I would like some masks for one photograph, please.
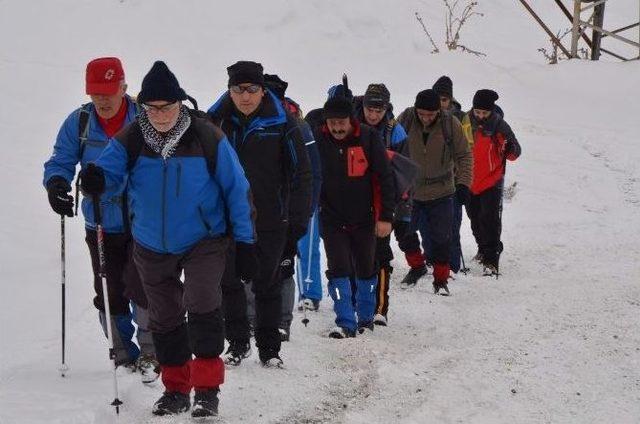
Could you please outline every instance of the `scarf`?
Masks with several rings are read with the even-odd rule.
[[[181,105],[177,122],[168,132],[162,133],[156,130],[152,125],[148,117],[147,112],[143,110],[139,115],[138,120],[143,136],[145,142],[153,151],[162,156],[164,160],[172,156],[180,140],[191,124],[191,120],[188,109],[185,105]]]

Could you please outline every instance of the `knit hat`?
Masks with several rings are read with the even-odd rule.
[[[105,57],[92,60],[87,64],[86,71],[86,94],[91,95],[113,95],[117,93],[121,83],[124,79],[124,72],[120,59],[113,57]]]
[[[422,91],[417,94],[414,106],[418,109],[421,109],[429,111],[436,111],[440,110],[440,100],[438,94],[432,89],[428,89]]]
[[[370,84],[365,92],[363,99],[363,103],[365,107],[385,108],[388,106],[390,99],[390,93],[384,84],[380,83],[378,84]]]
[[[280,99],[284,99],[286,90],[288,86],[287,82],[282,80],[278,75],[274,74],[273,75],[269,74],[264,74],[264,82],[265,86],[269,89]]]
[[[228,85],[229,87],[244,83],[250,83],[264,86],[265,82],[263,71],[263,66],[259,63],[251,61],[239,61],[227,68],[229,78]]]
[[[339,119],[351,117],[353,113],[353,108],[352,104],[350,100],[344,97],[332,97],[325,102],[323,109],[323,113],[324,119],[341,118]]]
[[[439,96],[445,96],[451,98],[453,97],[453,87],[452,80],[447,76],[442,76],[434,83],[433,88]]]
[[[495,91],[487,89],[481,89],[476,92],[473,98],[473,108],[478,109],[492,111],[495,106],[495,101],[498,100],[499,96]]]
[[[179,100],[186,100],[187,96],[185,92],[180,86],[176,77],[169,69],[163,61],[156,61],[149,72],[147,73],[142,82],[142,87],[140,92],[137,97],[138,103],[142,104],[151,101],[165,101],[173,103]]]

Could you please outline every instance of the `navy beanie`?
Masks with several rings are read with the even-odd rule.
[[[173,103],[180,100],[187,100],[187,96],[185,92],[180,86],[177,79],[167,66],[163,61],[156,61],[150,70],[145,76],[142,82],[142,87],[140,92],[137,97],[138,103],[142,104],[151,101],[165,101]]]
[[[495,106],[495,101],[498,100],[499,96],[495,91],[487,89],[481,89],[476,92],[473,98],[473,108],[478,109],[492,111]]]
[[[351,117],[353,113],[353,109],[352,102],[348,99],[344,97],[332,97],[325,102],[323,109],[323,113],[324,119],[340,118],[341,119]]]
[[[263,66],[259,63],[251,61],[239,61],[228,67],[227,70],[229,78],[228,85],[229,87],[244,83],[256,84],[261,86],[265,86],[265,79],[263,73]]]
[[[439,96],[443,96],[453,98],[453,84],[451,79],[447,76],[442,76],[434,83],[433,88]]]
[[[422,91],[417,94],[414,106],[418,109],[421,109],[429,111],[439,111],[441,107],[439,95],[432,89],[428,89]]]

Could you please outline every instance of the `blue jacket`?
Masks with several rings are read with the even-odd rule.
[[[158,253],[182,254],[202,239],[224,236],[227,232],[227,219],[231,223],[234,239],[240,242],[255,243],[254,214],[249,185],[236,154],[221,131],[207,120],[192,114],[190,126],[181,138],[173,155],[165,160],[145,143],[140,127],[137,121],[115,136],[95,163],[104,170],[108,188],[120,186],[129,173],[129,184],[128,193],[132,235],[139,244]],[[215,169],[211,170],[203,149],[203,143],[216,143],[213,149]]]
[[[52,156],[44,165],[44,174],[43,183],[46,187],[47,183],[52,177],[57,176],[64,178],[70,185],[74,178],[76,166],[79,162],[83,169],[87,163],[95,161],[107,145],[109,139],[99,123],[97,114],[93,103],[87,105],[89,113],[87,132],[87,140],[83,149],[81,146],[79,128],[80,113],[82,108],[78,108],[67,117],[58,133]],[[126,188],[126,180],[119,185],[111,187],[101,198],[101,208],[103,216],[103,226],[106,233],[121,233],[125,231],[123,207],[123,194]],[[82,198],[82,212],[85,219],[85,227],[95,229],[92,200],[88,198]],[[137,108],[131,97],[125,96],[128,103],[127,113],[124,123],[126,125],[135,119]]]

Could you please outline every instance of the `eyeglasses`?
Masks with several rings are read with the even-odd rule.
[[[166,113],[174,109],[175,107],[178,103],[178,101],[175,102],[166,104],[157,106],[158,105],[152,105],[144,103],[142,105],[143,109],[148,112],[153,113]]]
[[[236,85],[230,86],[230,90],[234,93],[237,94],[241,94],[245,92],[245,91],[251,94],[254,94],[258,92],[261,88],[261,86],[256,84],[250,84],[252,85],[244,86]]]

